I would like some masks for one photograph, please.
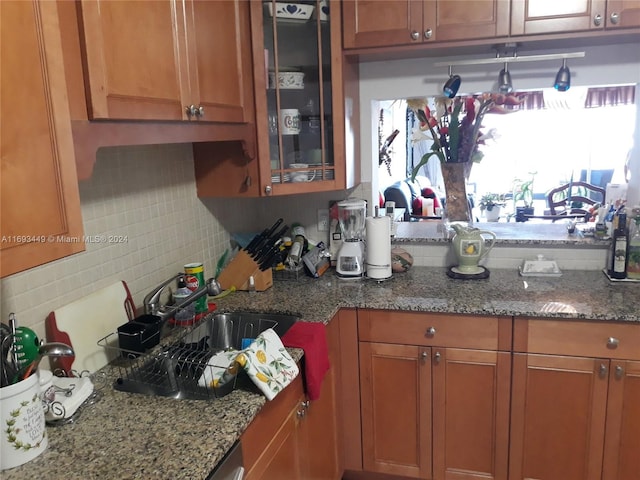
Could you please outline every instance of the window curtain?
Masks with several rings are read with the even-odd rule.
[[[625,86],[601,87],[589,88],[587,94],[585,102],[585,108],[592,108],[610,106],[631,105],[635,104],[635,85],[627,85]]]

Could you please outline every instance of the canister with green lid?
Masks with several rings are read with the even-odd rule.
[[[192,291],[195,291],[199,288],[205,286],[203,263],[196,263],[188,263],[184,266],[186,286]],[[195,302],[195,314],[207,312],[207,295],[204,295]]]

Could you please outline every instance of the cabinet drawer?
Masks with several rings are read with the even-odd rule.
[[[523,319],[515,319],[514,332],[514,351],[521,352],[606,358],[636,360],[640,360],[640,324],[565,320],[533,319]]]
[[[358,310],[358,332],[360,341],[392,343],[407,345],[416,345],[496,350],[509,350],[511,346],[511,317],[482,316],[413,312],[401,312],[382,310]]]

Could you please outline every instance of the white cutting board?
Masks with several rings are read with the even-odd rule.
[[[112,333],[117,331],[117,327],[131,320],[134,316],[135,308],[125,281],[119,281],[111,285],[73,302],[50,313],[45,321],[47,341],[57,341],[69,344],[75,352],[75,357],[65,357],[51,358],[52,368],[61,368],[68,373],[72,369],[79,372],[85,370],[93,373],[104,366],[117,356],[117,352],[111,349],[106,349],[97,343],[101,339]],[[110,337],[117,343],[117,335]]]

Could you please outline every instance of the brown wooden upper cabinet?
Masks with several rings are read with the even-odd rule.
[[[205,1],[177,0],[159,0],[150,2],[128,1],[82,0],[81,5],[81,25],[80,33],[85,59],[88,110],[90,119],[161,120],[198,120],[216,122],[243,123],[249,121],[248,114],[252,112],[250,42],[248,3],[243,0]]]
[[[640,1],[636,0],[565,0],[561,1],[535,0],[520,0],[512,2],[512,16],[511,35],[524,35],[554,33],[636,27],[640,26]]]
[[[4,277],[84,250],[83,230],[71,132],[71,125],[62,57],[62,49],[55,2],[34,2],[0,2],[1,36],[2,51],[0,67],[2,74],[0,112],[1,121],[0,140],[1,161],[0,166],[0,276]]]
[[[359,182],[359,158],[356,139],[359,119],[357,61],[343,58],[341,43],[342,26],[340,0],[289,3],[250,1],[251,36],[256,124],[256,161],[248,161],[238,145],[194,144],[194,155],[198,195],[202,197],[225,196],[271,196],[340,190],[353,187]]]
[[[502,0],[344,0],[343,5],[344,29],[344,49],[419,44],[425,42],[463,40],[484,38],[505,37],[509,34],[510,2]]]

